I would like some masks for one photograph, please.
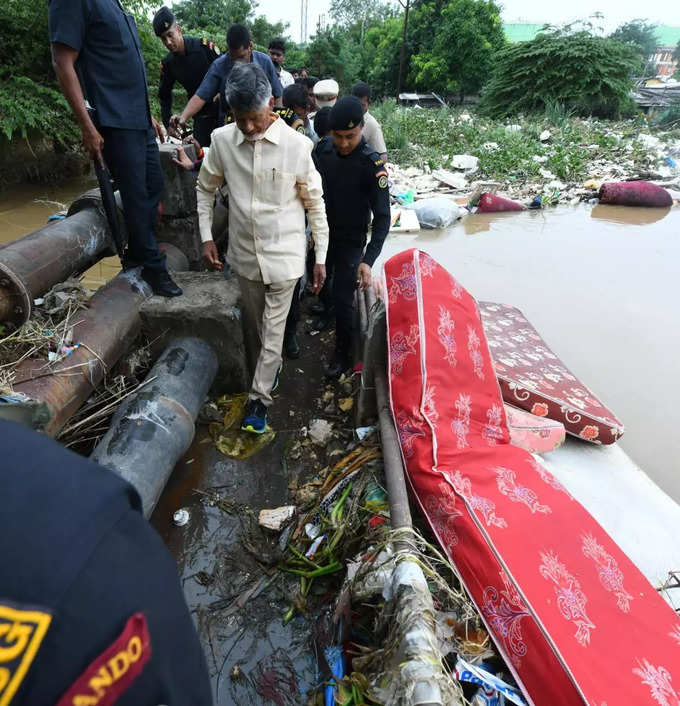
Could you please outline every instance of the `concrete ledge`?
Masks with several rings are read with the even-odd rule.
[[[183,272],[173,274],[173,278],[184,291],[183,296],[168,299],[161,297],[152,297],[145,302],[140,311],[144,333],[152,339],[158,339],[153,346],[165,347],[171,338],[187,336],[200,338],[210,344],[217,354],[219,367],[213,388],[215,393],[243,392],[249,388],[250,380],[247,367],[240,304],[240,290],[235,276],[216,273]]]

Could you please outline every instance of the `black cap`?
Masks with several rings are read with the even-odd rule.
[[[356,96],[344,96],[339,99],[331,109],[329,117],[329,122],[328,126],[330,130],[346,130],[354,128],[362,123],[364,114],[361,101]]]
[[[175,23],[175,18],[171,10],[167,7],[163,6],[155,13],[152,23],[153,29],[156,35],[159,37]]]

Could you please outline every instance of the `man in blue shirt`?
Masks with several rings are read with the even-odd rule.
[[[240,24],[232,24],[226,35],[228,52],[214,61],[200,85],[185,107],[181,115],[173,115],[170,122],[170,133],[178,136],[186,125],[187,121],[204,107],[206,103],[213,100],[216,95],[220,96],[223,114],[221,124],[228,108],[224,102],[224,90],[227,78],[235,63],[255,63],[263,69],[268,78],[272,88],[272,94],[275,100],[275,105],[281,105],[282,88],[274,66],[269,56],[263,53],[254,50],[248,29]]]
[[[142,266],[142,275],[157,295],[176,296],[183,293],[168,275],[164,257],[158,250],[154,231],[158,206],[164,187],[158,148],[148,102],[146,71],[134,18],[125,12],[118,0],[49,0],[49,28],[53,65],[61,87],[81,128],[84,146],[102,166],[105,160],[120,191],[128,234],[128,245],[124,260],[125,268]],[[86,98],[92,113],[86,109]]]

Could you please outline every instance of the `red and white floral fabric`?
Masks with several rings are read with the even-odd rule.
[[[489,302],[479,302],[484,330],[493,359],[503,398],[511,404],[524,409],[537,416],[544,416],[563,423],[567,432],[586,440],[599,444],[612,444],[624,433],[624,426],[604,404],[566,368],[520,311],[507,305]]]
[[[680,705],[680,619],[592,517],[544,467],[525,451],[511,445],[502,400],[475,300],[430,255],[411,249],[388,260],[385,273],[391,403],[410,484],[425,516],[456,568],[526,698],[535,706]]]
[[[509,431],[510,443],[532,453],[547,453],[559,447],[564,443],[566,434],[564,425],[560,422],[544,417],[540,417],[518,408],[504,403],[505,413]]]

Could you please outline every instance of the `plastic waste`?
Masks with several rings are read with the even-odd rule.
[[[460,154],[458,155],[454,155],[451,160],[451,166],[456,169],[462,170],[468,174],[472,174],[478,170],[478,164],[479,160],[476,156],[464,154]]]
[[[431,229],[446,228],[462,215],[462,210],[453,200],[442,197],[435,197],[417,202],[414,209],[418,218],[419,223],[422,228]]]
[[[510,702],[519,706],[526,706],[526,702],[518,689],[509,685],[486,669],[479,665],[473,665],[458,657],[454,674],[455,678],[462,682],[477,684],[482,688],[482,693],[487,696],[490,692],[503,696],[504,700],[499,699],[496,701],[478,701],[479,704],[498,704]]]
[[[409,205],[414,203],[415,199],[415,195],[413,189],[409,189],[408,191],[397,194],[394,195],[398,202],[402,205]]]
[[[645,207],[656,207],[663,208],[672,206],[673,202],[669,193],[663,188],[650,182],[642,181],[631,181],[629,182],[613,182],[602,184],[599,191],[599,202],[603,204]]]
[[[534,197],[530,204],[529,203],[528,209],[533,210],[537,210],[542,208],[542,198],[541,196],[538,196]]]
[[[189,522],[190,518],[190,513],[184,508],[179,508],[173,515],[173,521],[176,526],[185,526]]]
[[[526,210],[525,206],[521,204],[490,193],[484,193],[480,198],[478,204],[477,213],[489,213],[511,211],[521,211]]]

